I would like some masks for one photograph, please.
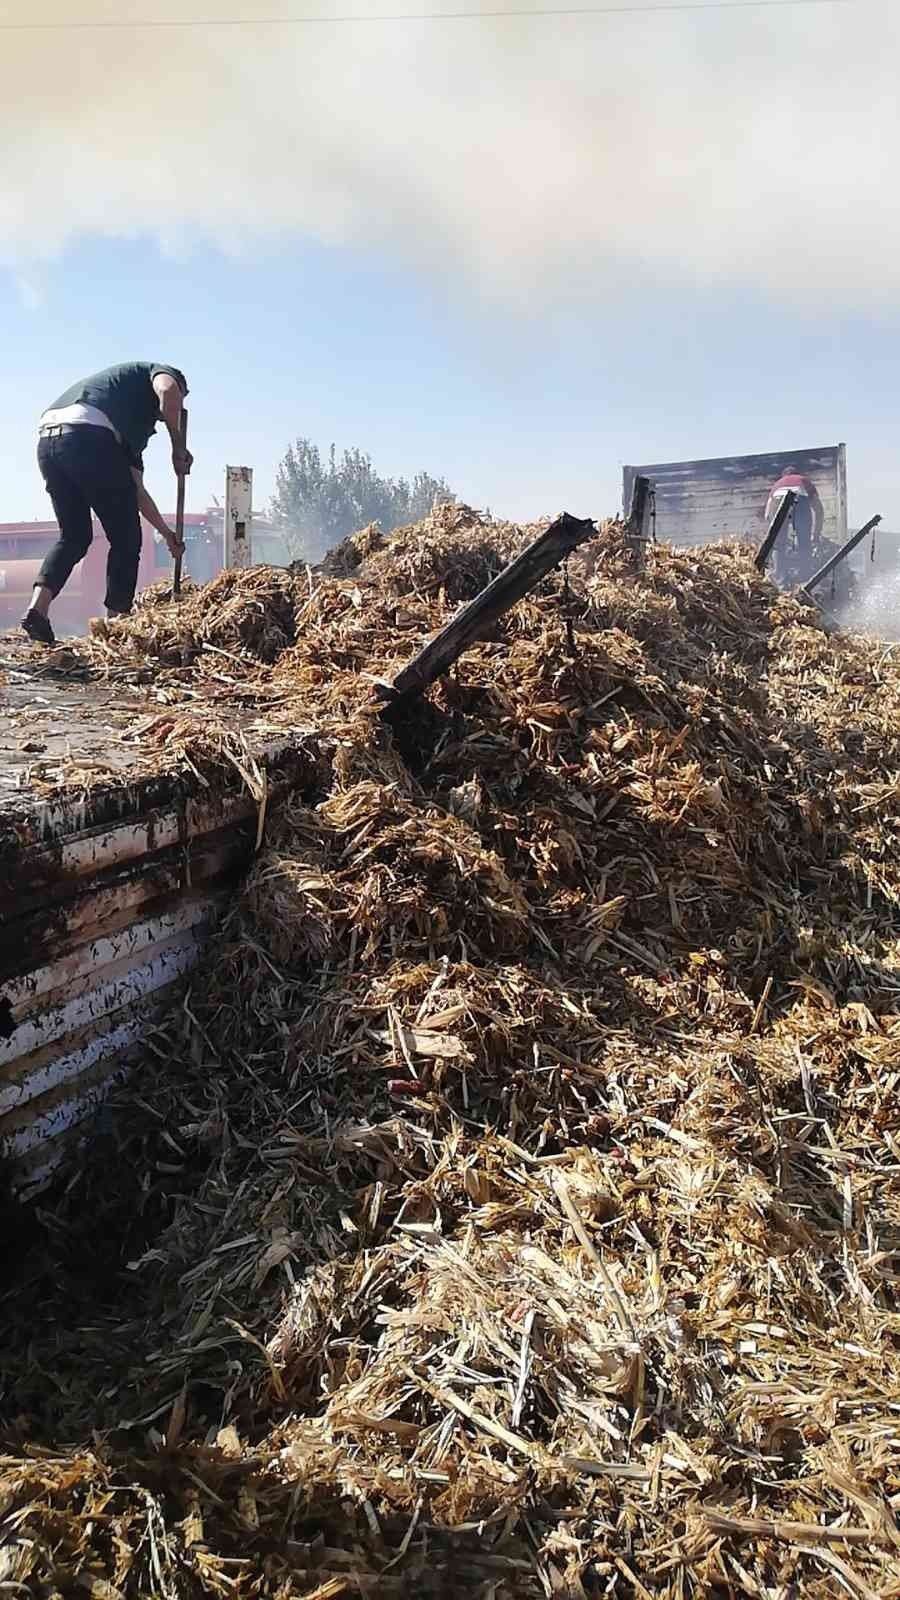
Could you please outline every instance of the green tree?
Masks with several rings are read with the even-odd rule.
[[[292,558],[315,562],[346,536],[377,520],[385,533],[426,516],[436,502],[454,501],[455,497],[445,480],[419,471],[412,480],[383,478],[375,469],[370,456],[359,449],[345,450],[339,459],[333,444],[325,462],[317,445],[308,439],[299,437],[288,449],[279,466],[270,509],[273,519],[281,526]]]

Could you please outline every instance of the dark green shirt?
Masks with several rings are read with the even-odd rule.
[[[160,418],[159,401],[151,381],[158,373],[168,374],[178,381],[179,375],[175,369],[164,364],[145,362],[131,362],[112,366],[73,385],[55,401],[50,409],[55,410],[78,403],[95,407],[107,417],[120,436],[130,461],[134,466],[142,467],[143,452]]]

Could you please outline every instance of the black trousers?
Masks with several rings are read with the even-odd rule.
[[[812,511],[808,497],[799,497],[794,506],[792,514],[792,519],[798,555],[810,556],[812,548],[812,534],[813,522]]]
[[[93,539],[92,510],[99,517],[108,541],[106,610],[128,613],[134,600],[141,548],[141,528],[136,485],[124,450],[111,430],[79,423],[39,439],[37,460],[59,524],[60,537],[43,561],[37,581],[56,596],[67,582],[75,565],[83,559]]]

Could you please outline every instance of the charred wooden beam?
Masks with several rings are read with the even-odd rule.
[[[481,638],[492,624],[530,591],[574,550],[597,533],[594,521],[563,513],[427,643],[411,662],[398,673],[392,684],[377,685],[379,695],[394,706],[421,693],[448,671],[464,651]]]
[[[812,596],[812,591],[833,572],[843,559],[851,553],[880,523],[882,519],[879,514],[872,518],[837,551],[801,588],[801,594]]]
[[[787,490],[783,496],[772,518],[765,538],[755,558],[755,564],[760,573],[764,571],[782,529],[797,501],[799,495],[793,490]]]

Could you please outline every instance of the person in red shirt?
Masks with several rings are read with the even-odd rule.
[[[824,510],[819,494],[812,480],[798,471],[796,466],[790,464],[770,490],[765,513],[767,527],[785,495],[791,489],[797,497],[789,521],[793,528],[797,566],[804,571],[800,581],[804,581],[811,569],[813,548],[821,536],[824,520]]]

